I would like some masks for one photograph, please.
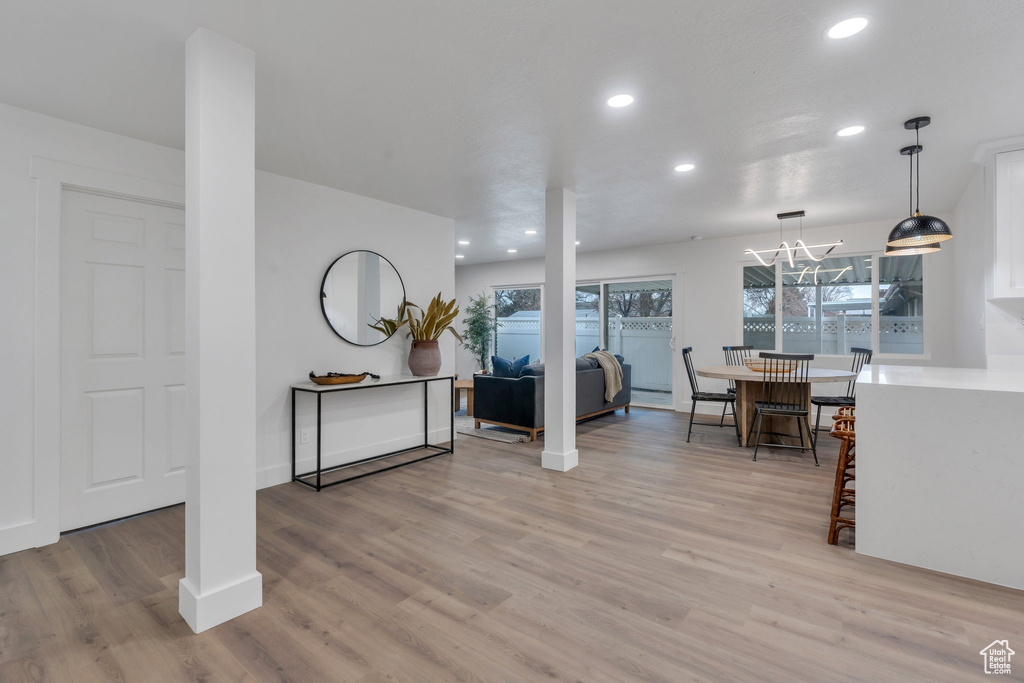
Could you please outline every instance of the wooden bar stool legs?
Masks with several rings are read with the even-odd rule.
[[[843,407],[832,417],[835,421],[830,432],[831,436],[840,439],[840,450],[836,473],[828,536],[828,544],[837,544],[839,531],[844,528],[855,528],[855,520],[851,517],[843,515],[843,508],[855,505],[855,489],[853,485],[855,481],[855,424],[854,407]]]

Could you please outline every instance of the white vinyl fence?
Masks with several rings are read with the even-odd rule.
[[[816,319],[812,317],[784,317],[783,322],[784,351],[794,353],[812,353],[838,355],[848,355],[851,347],[873,348],[870,316],[849,316],[842,314],[822,319],[821,345],[819,349],[816,327]],[[923,354],[923,319],[919,316],[882,316],[880,320],[879,341],[880,353]],[[775,342],[775,316],[744,317],[744,344],[763,349],[773,347]]]
[[[672,391],[672,354],[669,344],[672,334],[672,318],[659,318],[617,317],[609,320],[608,329],[608,350],[623,356],[632,367],[632,388],[660,391]],[[497,334],[497,355],[510,359],[530,354],[532,360],[540,357],[540,319],[498,318],[499,327]],[[594,317],[579,317],[576,321],[576,355],[580,356],[600,346],[600,321]]]

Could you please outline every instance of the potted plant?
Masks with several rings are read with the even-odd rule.
[[[499,325],[493,314],[492,308],[486,293],[481,293],[478,297],[470,296],[468,305],[466,309],[467,316],[462,322],[467,326],[462,333],[463,340],[462,345],[475,357],[480,372],[486,374],[488,370],[488,360],[491,348],[491,340]]]
[[[381,318],[370,327],[390,336],[403,326],[409,326],[409,337],[413,339],[408,362],[412,374],[418,376],[429,376],[438,374],[441,364],[441,357],[437,341],[446,329],[462,343],[462,338],[451,324],[459,313],[456,299],[444,303],[439,292],[425,310],[411,302],[404,301],[399,305],[396,317],[392,319]]]

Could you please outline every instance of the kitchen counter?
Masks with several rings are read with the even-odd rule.
[[[1024,371],[879,365],[865,367],[857,382],[857,460],[856,549],[859,553],[1024,590]]]
[[[1007,370],[910,366],[875,366],[867,365],[858,377],[858,387],[870,384],[881,385],[996,391],[1024,392],[1024,372]]]

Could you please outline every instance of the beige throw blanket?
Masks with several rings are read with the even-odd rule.
[[[622,388],[622,368],[617,360],[611,352],[598,350],[594,352],[585,354],[584,358],[592,358],[596,360],[604,372],[605,378],[605,393],[604,397],[606,402],[611,402],[616,394],[620,392]]]

